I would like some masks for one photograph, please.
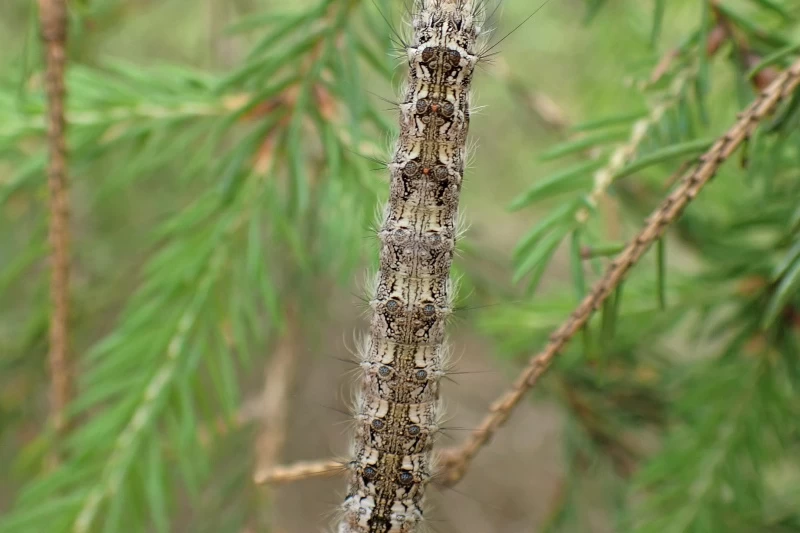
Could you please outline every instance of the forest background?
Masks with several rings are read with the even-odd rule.
[[[389,2],[209,0],[70,1],[68,97],[71,260],[69,329],[76,395],[66,412],[72,423],[63,433],[53,429],[47,357],[50,314],[43,61],[35,2],[4,0],[0,10],[0,355],[0,532],[145,531],[301,532],[322,530],[344,487],[341,477],[310,479],[270,488],[260,480],[278,464],[346,455],[351,332],[363,329],[365,270],[378,257],[371,225],[388,185],[379,161],[387,156],[396,114],[391,105],[403,69],[392,56],[392,34],[378,8],[401,27],[402,7]],[[430,524],[440,533],[544,531],[800,532],[800,424],[798,347],[800,266],[800,98],[790,96],[709,185],[570,346],[471,466],[462,484],[434,492]],[[670,177],[693,161],[733,124],[738,113],[798,58],[800,7],[790,0],[551,1],[498,47],[499,52],[476,76],[478,111],[470,128],[477,147],[463,189],[462,208],[470,224],[456,268],[463,285],[452,333],[458,372],[442,391],[453,420],[440,446],[458,445],[477,425],[491,403],[570,312],[677,179]],[[507,0],[493,21],[503,36],[536,9],[527,2]]]

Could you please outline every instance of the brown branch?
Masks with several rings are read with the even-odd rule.
[[[750,136],[761,120],[772,113],[780,102],[793,92],[800,84],[800,59],[771,83],[744,112],[740,113],[737,121],[699,160],[695,168],[686,174],[678,188],[664,200],[648,219],[644,227],[609,266],[604,276],[561,326],[552,334],[548,343],[540,353],[531,358],[530,362],[514,383],[511,389],[491,405],[490,412],[462,446],[452,453],[447,454],[443,466],[447,475],[446,482],[452,484],[458,482],[464,475],[472,460],[482,447],[488,443],[494,434],[505,422],[530,388],[534,386],[556,356],[573,336],[583,328],[593,314],[622,281],[627,273],[672,222],[676,220],[684,209],[713,177],[722,163]]]
[[[294,308],[290,306],[286,312],[286,327],[264,371],[264,383],[258,410],[261,426],[255,444],[255,477],[258,478],[259,473],[270,470],[278,463],[286,441],[289,415],[289,392],[295,377],[302,339],[298,325],[298,317]],[[279,508],[274,505],[273,493],[262,486],[262,498],[269,501],[270,511],[262,518],[268,521],[272,530],[277,530],[276,522]]]
[[[51,252],[51,274],[50,295],[52,307],[50,322],[49,362],[51,377],[50,412],[56,432],[63,433],[67,428],[66,407],[72,395],[73,383],[69,352],[69,208],[64,105],[66,93],[64,79],[66,62],[67,16],[66,0],[39,0],[41,31],[45,50],[46,70],[45,86],[48,103],[48,138],[49,152],[48,175],[50,212],[49,237]]]
[[[291,311],[287,313],[287,328],[280,341],[265,370],[264,387],[260,404],[261,429],[256,442],[256,471],[260,472],[271,468],[276,465],[285,442],[288,416],[288,403],[289,389],[294,379],[297,357],[299,337],[295,315]]]
[[[280,484],[318,477],[328,477],[337,475],[345,471],[345,466],[342,462],[331,459],[316,461],[307,461],[299,462],[288,465],[283,465],[257,471],[254,477],[254,482],[259,485],[266,484]]]

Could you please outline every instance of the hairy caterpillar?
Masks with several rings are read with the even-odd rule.
[[[469,123],[469,90],[473,71],[481,55],[476,44],[481,35],[482,7],[479,0],[414,0],[413,39],[406,48],[409,67],[407,86],[400,107],[400,135],[390,164],[390,196],[378,234],[381,248],[378,273],[370,306],[373,311],[369,332],[361,354],[362,376],[356,404],[356,423],[348,489],[337,533],[413,533],[422,521],[424,491],[432,476],[432,447],[439,420],[439,382],[445,371],[445,324],[452,311],[453,289],[449,277],[457,235],[458,203],[465,164],[466,140]]]

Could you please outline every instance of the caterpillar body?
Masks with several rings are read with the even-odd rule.
[[[414,533],[422,522],[424,493],[433,473],[432,440],[439,426],[439,382],[445,372],[445,324],[452,311],[453,288],[449,276],[457,235],[458,204],[465,164],[465,146],[469,123],[469,92],[473,71],[480,57],[475,45],[481,34],[480,0],[415,0],[413,19],[413,39],[407,48],[409,74],[400,109],[400,133],[390,167],[390,195],[379,232],[380,256],[374,295],[371,300],[372,318],[361,356],[362,375],[356,401],[356,423],[348,489],[337,533]]]

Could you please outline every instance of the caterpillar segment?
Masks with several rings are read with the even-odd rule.
[[[416,0],[412,24],[414,37],[407,50],[409,69],[404,98],[400,106],[400,133],[390,165],[390,195],[378,234],[380,241],[380,261],[371,306],[372,316],[360,366],[363,371],[357,396],[348,492],[342,507],[338,533],[417,533],[423,520],[424,493],[433,473],[432,447],[441,414],[439,398],[440,381],[445,373],[445,325],[452,311],[453,289],[449,276],[457,238],[458,204],[465,164],[467,134],[469,126],[469,90],[474,68],[479,58],[475,45],[481,33],[478,5],[472,0]]]

